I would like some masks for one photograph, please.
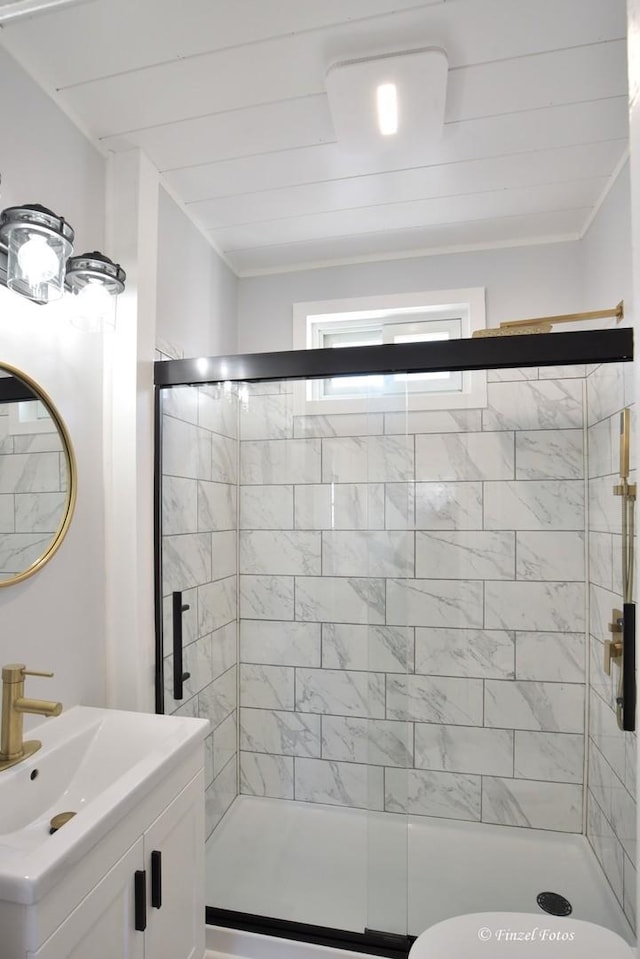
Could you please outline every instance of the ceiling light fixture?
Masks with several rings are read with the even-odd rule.
[[[334,63],[327,71],[325,84],[338,147],[348,151],[367,153],[384,150],[403,151],[409,156],[415,152],[432,149],[442,135],[444,124],[448,62],[446,52],[434,46]]]
[[[395,83],[384,83],[377,86],[376,101],[378,124],[380,132],[383,136],[388,136],[395,135],[398,131],[398,106],[397,87]]]

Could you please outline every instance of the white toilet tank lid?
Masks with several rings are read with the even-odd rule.
[[[409,952],[409,959],[507,959],[520,959],[553,956],[559,959],[632,959],[637,955],[627,942],[611,930],[589,922],[568,917],[556,917],[542,913],[493,912],[462,915],[442,921],[424,931],[417,939]]]

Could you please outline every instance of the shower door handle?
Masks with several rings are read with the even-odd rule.
[[[191,607],[187,604],[182,604],[182,591],[174,591],[172,596],[173,620],[173,673],[174,699],[179,700],[183,699],[183,682],[190,678],[190,673],[183,671],[183,647],[182,614]]]
[[[636,655],[635,644],[636,640],[635,615],[635,603],[624,603],[623,608],[622,689],[622,696],[619,705],[622,720],[621,727],[624,731],[634,731],[636,727]]]

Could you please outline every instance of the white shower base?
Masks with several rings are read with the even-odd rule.
[[[557,891],[573,903],[573,916],[606,926],[633,943],[633,933],[583,836],[419,817],[404,817],[314,804],[240,796],[206,844],[206,902],[209,906],[357,932],[369,928],[417,935],[435,922],[458,914],[491,911],[517,911],[544,914],[536,904],[536,895],[542,891]]]

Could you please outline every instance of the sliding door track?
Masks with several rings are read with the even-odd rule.
[[[627,362],[633,360],[633,330],[629,328],[539,334],[532,336],[507,336],[495,338],[457,339],[442,342],[393,344],[232,355],[193,359],[158,361],[154,362],[154,381],[157,388],[221,382],[315,379],[348,375],[483,370],[520,367],[567,365],[593,363]]]
[[[237,911],[206,907],[206,925],[219,926],[269,936],[355,952],[360,952],[392,959],[405,959],[416,937],[405,936],[368,929],[361,933],[310,924],[259,916]]]

